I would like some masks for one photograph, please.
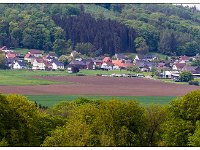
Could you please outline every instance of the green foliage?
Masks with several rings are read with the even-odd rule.
[[[184,72],[181,72],[179,77],[182,82],[187,82],[193,80],[193,76],[191,72],[187,71],[182,71]]]
[[[0,147],[9,146],[6,140],[4,139],[6,138],[3,138],[0,143]]]
[[[82,53],[80,54],[85,54],[89,56],[92,56],[94,53],[96,49],[95,48],[91,43],[77,43],[75,47],[75,49],[76,51]]]
[[[140,68],[136,66],[131,66],[127,68],[127,72],[128,71],[139,73],[140,72]]]
[[[159,78],[160,73],[157,69],[156,67],[152,67],[152,70],[151,68],[152,75],[150,76],[158,76]]]
[[[163,132],[162,137],[162,143],[160,143],[160,146],[189,146],[187,145],[188,141],[188,138],[191,132],[192,134],[193,130],[192,122],[184,120],[180,119],[175,119],[171,118],[170,120],[165,122],[162,127]]]
[[[200,91],[198,90],[199,91],[194,91],[190,93],[179,99],[172,101],[169,108],[168,109],[168,117],[167,122],[163,123],[162,130],[163,132],[162,137],[162,141],[161,145],[170,146],[187,146],[195,144],[195,139],[198,135],[198,123],[200,116]],[[191,143],[188,145],[189,141]]]
[[[0,95],[0,146],[199,146],[199,142],[200,96],[200,91],[194,91],[181,98],[176,99],[171,102],[169,106],[151,105],[141,106],[135,101],[121,101],[117,100],[99,101],[95,101],[88,98],[79,98],[75,101],[59,103],[51,108],[45,109],[41,109],[24,97],[17,95],[7,95],[9,96]]]
[[[134,47],[137,47],[137,51],[143,52],[147,51],[154,52],[158,52],[169,55],[183,55],[194,56],[195,54],[200,52],[200,47],[198,44],[200,41],[200,30],[199,25],[200,19],[200,12],[194,7],[191,8],[169,4],[41,4],[1,4],[0,7],[0,46],[4,45],[15,48],[19,47],[26,48],[42,49],[46,51],[55,50],[60,55],[71,52],[75,47],[77,43],[83,42],[87,43],[89,42],[101,51],[93,50],[84,50],[83,53],[92,56],[97,56],[106,53],[113,54],[116,52],[136,52]],[[98,25],[105,24],[102,28],[108,27],[106,23],[108,18],[110,23],[112,22],[112,28],[108,28],[106,32],[99,33],[92,27],[93,25],[92,17],[99,22]],[[85,17],[82,22],[77,21],[77,24],[71,23],[66,26],[66,21],[62,27],[61,22],[58,18],[62,18],[61,20],[70,20],[70,18],[75,19],[81,15]],[[133,42],[137,38],[143,38],[143,41],[138,48]],[[128,25],[133,31],[128,31],[127,34],[123,35],[128,29],[124,28]],[[108,38],[109,32],[113,29],[112,33],[120,30]],[[66,42],[71,39],[72,44],[66,46]],[[88,16],[85,14],[91,14],[91,18]],[[126,26],[120,27],[122,24]],[[117,25],[117,22],[122,23]],[[77,26],[74,29],[73,26]]]
[[[166,106],[154,105],[156,104],[152,105],[146,106],[147,121],[147,133],[146,138],[148,146],[158,146],[161,138],[162,133],[161,129],[161,125],[166,121],[167,113],[167,108]]]
[[[145,123],[144,125],[145,118],[144,109],[139,106],[136,102],[131,101],[127,102],[112,101],[104,102],[103,101],[97,104],[88,103],[81,105],[73,110],[71,115],[67,123],[64,127],[56,129],[51,135],[45,139],[43,146],[134,146],[139,145],[141,146],[146,144],[142,139],[144,135]]]
[[[191,63],[192,66],[196,66],[200,67],[200,60],[196,60]]]
[[[147,54],[149,52],[149,48],[144,38],[142,37],[137,37],[134,42],[136,47],[136,52],[140,54]]]
[[[191,146],[198,147],[200,146],[200,123],[198,120],[196,123],[196,127],[195,131],[193,135],[189,136],[189,144],[187,145]]]
[[[182,119],[186,120],[190,120],[191,122],[195,124],[196,122],[200,117],[200,113],[199,109],[200,105],[200,91],[194,91],[190,93],[185,95],[184,97],[178,100],[172,101],[171,104],[172,106],[170,110],[173,114],[174,115],[181,118]]]
[[[199,86],[199,82],[197,81],[192,80],[188,82],[190,86],[191,85],[194,85]]]
[[[1,120],[0,127],[0,139],[3,139],[0,143],[1,146],[40,146],[42,143],[45,137],[49,135],[49,132],[53,129],[58,125],[63,125],[64,121],[62,120],[58,117],[52,117],[42,112],[36,107],[34,103],[31,102],[25,97],[17,95],[10,95],[6,96],[0,95],[0,102],[1,106],[0,109],[1,113],[0,120]]]
[[[6,68],[5,63],[6,62],[5,57],[5,53],[4,55],[1,51],[0,53],[0,69],[5,69]]]

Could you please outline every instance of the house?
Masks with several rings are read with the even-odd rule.
[[[79,53],[76,51],[72,51],[70,55],[70,57],[75,58],[76,58]]]
[[[103,57],[105,58],[101,61],[104,63],[112,63],[112,59],[109,57]]]
[[[27,53],[24,58],[24,60],[25,60],[31,63],[32,65],[33,61],[37,58],[36,57],[28,53]]]
[[[5,46],[1,47],[0,46],[0,51],[7,53],[9,52],[13,52],[13,50],[10,50]]]
[[[142,72],[142,70],[146,72],[148,71],[151,71],[152,67],[156,65],[155,64],[154,62],[150,62],[146,60],[137,60],[135,64],[135,66],[139,67]]]
[[[75,73],[79,72],[79,68],[76,67],[70,64],[67,66],[67,69],[68,73]]]
[[[197,67],[195,70],[195,74],[200,74],[200,67]]]
[[[113,70],[114,63],[113,65],[112,60],[110,57],[103,57],[105,58],[101,61],[103,62],[101,66],[101,69],[108,70]]]
[[[59,69],[64,69],[64,64],[58,61],[53,61],[52,64],[52,69],[56,70]]]
[[[49,62],[52,62],[53,60],[57,60],[58,58],[57,54],[54,52],[49,52],[48,54],[43,57],[43,59]]]
[[[189,61],[189,57],[184,55],[185,56],[180,56],[179,59],[181,61],[185,61],[185,62]]]
[[[136,55],[134,60],[135,62],[139,60],[140,60],[139,56],[137,55]]]
[[[177,71],[164,71],[162,74],[162,76],[163,78],[174,79],[179,77],[179,72]]]
[[[51,58],[56,59],[58,59],[58,55],[54,52],[49,52],[49,54],[48,54]]]
[[[12,66],[13,69],[26,69],[27,67],[25,63],[26,62],[20,61],[15,61]]]
[[[149,54],[145,54],[147,55],[136,55],[134,61],[140,60],[149,61],[155,60],[157,57],[153,55]]]
[[[108,62],[106,63],[102,63],[101,68],[101,69],[106,70],[113,70],[113,66],[114,66],[112,62]]]
[[[161,62],[159,63],[158,63],[157,67],[160,68],[164,68],[165,64],[166,63]]]
[[[37,59],[34,59],[33,63],[32,66],[33,64],[32,69],[35,70],[45,70],[45,61],[44,60],[40,58],[35,58]]]
[[[196,70],[197,66],[187,66],[187,65],[183,67],[182,70],[183,71],[188,71],[194,74],[195,72],[196,74]]]
[[[92,59],[87,59],[82,61],[85,62],[86,68],[86,69],[90,70],[95,69],[94,66],[94,61],[93,63]]]
[[[131,66],[133,66],[133,62],[132,64],[131,61],[121,60],[112,60],[112,64],[113,62],[114,66],[118,66],[120,68],[127,68]]]
[[[6,58],[10,59],[15,58],[21,55],[17,52],[9,52],[7,53],[6,54]]]
[[[152,69],[147,65],[145,64],[141,69],[140,67],[140,71],[144,72],[148,72]]]
[[[28,51],[28,55],[29,54],[35,57],[42,57],[43,56],[42,51],[34,49],[32,49]]]
[[[115,54],[114,57],[118,60],[122,60],[127,58],[125,55],[120,53],[121,54]]]
[[[164,71],[163,74],[163,78],[172,78],[172,72],[170,71]]]
[[[187,64],[183,63],[175,63],[174,65],[173,63],[172,70],[182,70],[182,68]]]
[[[49,62],[53,61],[55,59],[53,58],[47,54],[47,55],[43,57],[43,59]]]
[[[87,67],[85,63],[86,62],[74,60],[69,63],[69,64],[73,66],[74,67],[76,67],[80,69],[86,69]]]
[[[44,61],[45,69],[45,70],[49,70],[48,71],[53,69],[53,67],[52,63],[48,62],[49,61]]]
[[[5,46],[1,46],[3,47],[0,47],[0,51],[7,50],[9,49]]]
[[[94,58],[96,59],[92,59],[93,63],[94,63],[93,68],[93,69],[100,68],[103,62],[101,61],[103,60],[98,59]]]
[[[19,60],[16,58],[6,58],[5,61],[5,65],[11,69],[13,68],[13,64],[15,63],[15,61]]]

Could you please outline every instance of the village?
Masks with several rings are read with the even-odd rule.
[[[64,63],[59,61],[58,55],[54,52],[50,52],[45,55],[42,50],[30,49],[25,55],[21,55],[19,51],[9,50],[6,46],[2,46],[0,50],[5,56],[5,65],[9,69],[18,69],[41,70],[46,70],[50,71],[55,70],[65,70],[69,73],[74,73],[78,72],[83,69],[92,70],[107,70],[105,71],[114,70],[128,70],[133,72],[137,72],[139,74],[113,74],[110,76],[119,77],[144,77],[143,72],[157,72],[151,76],[157,75],[160,78],[174,79],[175,82],[178,77],[180,73],[184,71],[190,71],[194,77],[200,77],[200,67],[198,66],[191,65],[192,61],[199,60],[199,54],[193,57],[183,56],[175,57],[171,57],[171,59],[166,58],[164,61],[157,56],[152,54],[140,55],[136,54],[135,58],[133,59],[128,58],[125,54],[116,54],[112,57],[105,56],[83,59],[85,58],[78,58],[75,56],[78,52],[74,51],[70,54],[71,60],[66,66]]]

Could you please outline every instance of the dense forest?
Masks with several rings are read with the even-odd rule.
[[[133,100],[128,101],[110,100],[91,100],[82,98],[72,101],[62,102],[50,108],[47,108],[30,101],[25,97],[17,95],[0,95],[0,146],[200,146],[200,115],[199,111],[200,103],[200,91],[194,91],[184,96],[171,101],[169,105],[141,105]]]
[[[102,4],[97,4],[0,4],[0,46],[5,45],[12,48],[25,48],[40,49],[46,51],[54,51],[60,55],[63,54],[69,53],[74,50],[90,56],[96,56],[104,54],[112,55],[116,53],[131,52],[138,52],[141,50],[145,50],[145,52],[157,52],[169,55],[184,55],[192,56],[200,52],[200,45],[198,44],[200,41],[200,12],[194,7],[191,8],[180,5],[164,4]],[[84,47],[88,48],[86,51]]]

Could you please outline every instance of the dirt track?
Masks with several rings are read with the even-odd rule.
[[[121,78],[103,77],[93,76],[95,77],[87,76],[82,76],[78,77],[76,76],[70,77],[62,76],[64,77],[59,77],[53,76],[55,77],[33,77],[36,78],[41,78],[47,80],[57,81],[68,82],[74,82],[71,84],[48,85],[28,86],[0,86],[0,93],[7,93],[5,94],[12,93],[32,95],[99,95],[122,96],[182,96],[191,91],[194,90],[200,89],[200,87],[188,85],[182,85],[166,83],[149,79],[141,78]]]

